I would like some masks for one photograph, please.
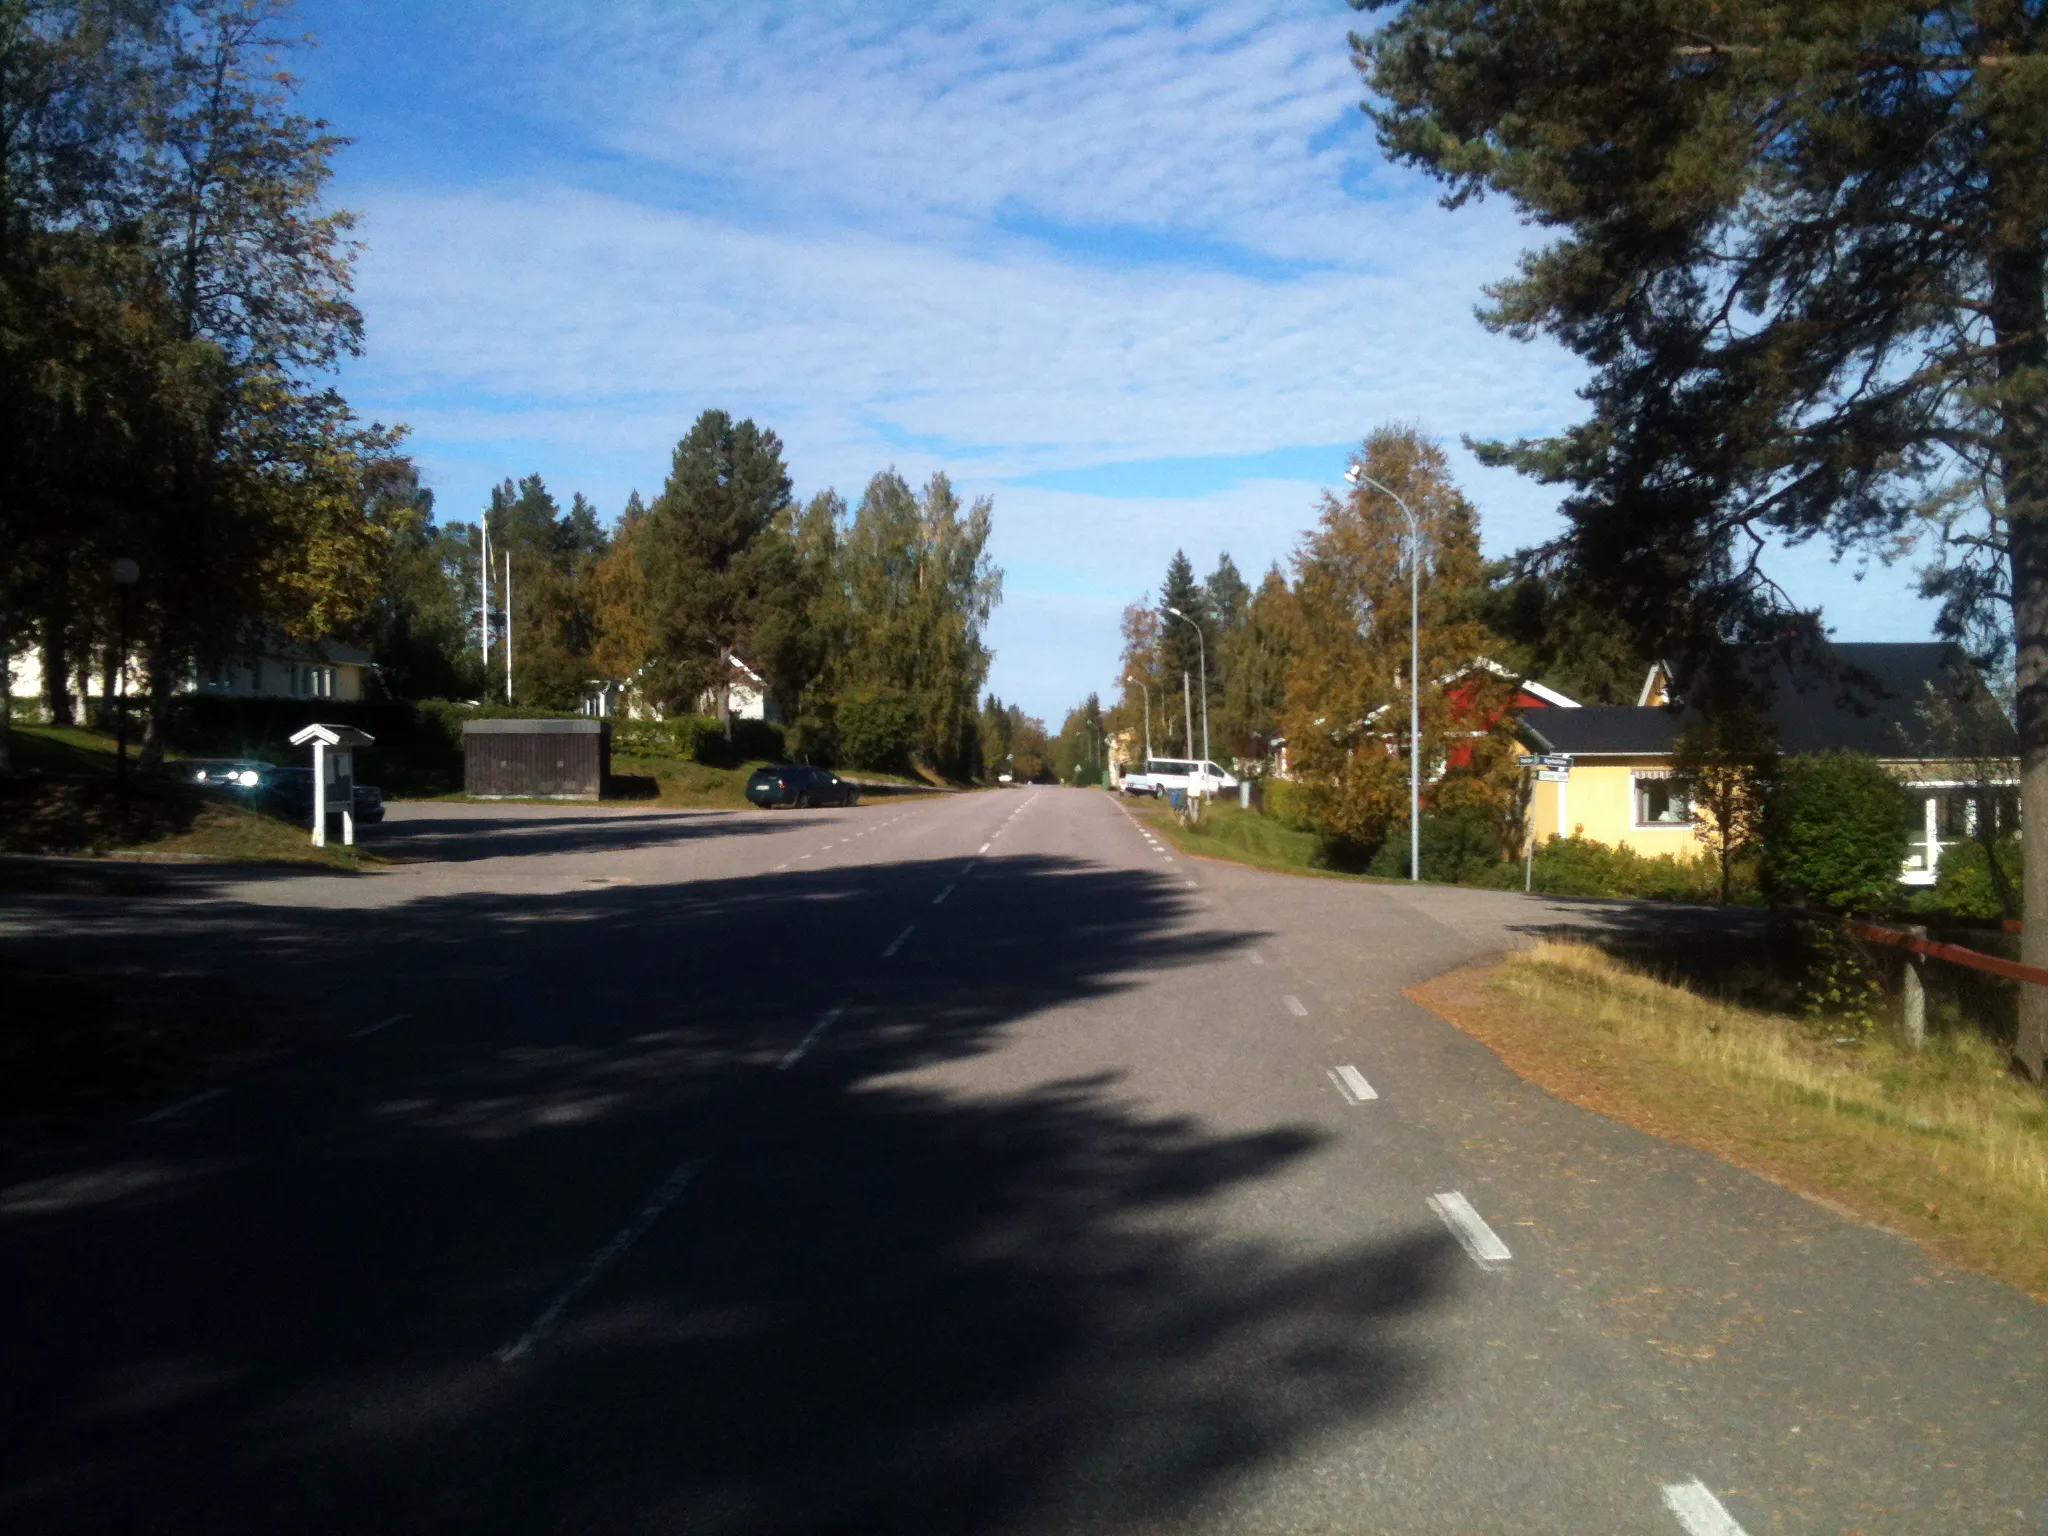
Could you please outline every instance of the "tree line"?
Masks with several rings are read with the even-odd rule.
[[[1416,515],[1413,557],[1418,559],[1421,759],[1430,767],[1432,809],[1481,816],[1503,850],[1512,844],[1519,824],[1521,781],[1507,708],[1517,676],[1541,673],[1591,702],[1631,701],[1647,662],[1616,623],[1570,607],[1570,596],[1554,583],[1481,556],[1478,511],[1454,483],[1444,451],[1414,426],[1396,424],[1372,432],[1354,458],[1368,479],[1341,498],[1329,494],[1285,570],[1276,562],[1252,589],[1226,552],[1201,580],[1183,551],[1175,551],[1156,599],[1124,610],[1120,697],[1107,717],[1110,732],[1126,734],[1128,758],[1155,757],[1201,757],[1206,705],[1210,755],[1226,766],[1285,764],[1301,795],[1300,811],[1334,842],[1367,853],[1407,817],[1411,584],[1409,523],[1396,500],[1368,482],[1388,486]],[[1092,698],[1073,717],[1077,730],[1069,759],[1084,778],[1100,768],[1085,751]]]
[[[400,432],[359,421],[327,380],[338,360],[359,350],[363,325],[351,297],[352,217],[321,202],[340,137],[294,110],[283,4],[267,0],[5,0],[0,5],[0,440],[0,655],[38,645],[60,719],[70,706],[66,685],[90,657],[117,674],[123,640],[141,656],[145,755],[161,754],[164,704],[200,660],[228,651],[250,624],[311,637],[336,632],[365,617],[383,544],[371,483],[398,446]]]
[[[614,707],[648,716],[690,715],[707,706],[730,736],[735,682],[754,687],[742,663],[785,715],[789,751],[809,761],[896,770],[916,763],[968,777],[987,759],[987,725],[976,702],[992,656],[983,638],[1003,581],[988,552],[994,507],[986,497],[964,505],[943,472],[915,488],[893,469],[874,475],[854,507],[830,489],[798,502],[774,431],[715,409],[703,413],[675,447],[666,483],[650,503],[634,492],[610,529],[579,492],[565,511],[538,475],[497,486],[478,522],[434,525],[431,498],[412,478],[392,485],[394,539],[376,611],[374,646],[390,688],[402,696],[475,696],[548,709],[579,710],[600,686],[614,689]],[[510,640],[514,662],[510,701],[505,674],[485,666],[484,647]],[[481,617],[480,559],[488,533],[496,607]]]
[[[892,470],[874,477],[853,509],[830,491],[798,505],[773,432],[719,412],[705,412],[676,447],[666,484],[651,504],[633,496],[612,528],[580,494],[564,509],[537,475],[499,485],[475,519],[440,524],[398,428],[360,421],[332,381],[337,364],[363,347],[363,320],[352,298],[354,216],[323,201],[343,137],[296,110],[288,0],[0,0],[0,507],[0,653],[11,698],[16,656],[38,653],[49,714],[66,724],[88,676],[139,695],[144,761],[162,757],[170,700],[207,667],[256,647],[360,640],[374,653],[377,686],[394,698],[505,698],[505,682],[485,655],[512,643],[515,703],[572,710],[606,678],[648,712],[690,712],[706,697],[729,728],[735,658],[745,661],[789,714],[791,747],[814,760],[965,771],[981,761],[985,625],[1002,587],[988,553],[990,503],[963,505],[943,473],[914,488]],[[0,712],[0,771],[6,770],[8,709]],[[495,601],[483,598],[486,531]]]

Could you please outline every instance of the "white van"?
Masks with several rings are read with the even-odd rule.
[[[1236,791],[1239,779],[1213,762],[1154,758],[1147,761],[1145,775],[1155,794],[1163,795],[1175,788],[1206,796]]]

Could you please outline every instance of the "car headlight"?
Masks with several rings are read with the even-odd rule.
[[[242,786],[252,788],[257,786],[259,782],[259,774],[253,770],[244,770],[237,775],[237,780]]]
[[[208,775],[204,769],[198,771],[193,775],[196,782],[202,783],[206,782]]]

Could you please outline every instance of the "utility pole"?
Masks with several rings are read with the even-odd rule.
[[[487,696],[489,669],[489,599],[490,549],[488,535],[488,512],[479,521],[481,548],[479,568],[479,627],[480,661],[483,670],[484,690]]]
[[[513,629],[512,584],[510,550],[503,554],[504,566],[503,595],[505,607],[506,633],[504,646],[507,700],[508,705],[512,704],[514,695],[513,674]]]
[[[1167,607],[1165,612],[1186,622],[1195,630],[1198,638],[1198,656],[1204,695],[1203,724],[1203,762],[1208,762],[1210,755],[1209,722],[1206,677],[1206,640],[1201,625],[1177,608]],[[1189,736],[1189,747],[1192,752],[1192,730],[1190,725]]]
[[[1419,520],[1405,501],[1387,486],[1366,474],[1362,466],[1354,464],[1346,471],[1345,478],[1353,487],[1369,486],[1389,496],[1402,511],[1407,521],[1410,535],[1411,617],[1411,664],[1409,677],[1411,697],[1409,754],[1410,764],[1411,882],[1419,882],[1419,771],[1421,746],[1419,728],[1419,573],[1421,553]]]
[[[1185,749],[1191,756],[1193,740],[1190,682],[1189,675],[1184,670],[1183,675],[1184,709],[1184,737]]]

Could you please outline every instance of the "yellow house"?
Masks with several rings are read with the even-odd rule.
[[[1744,663],[1766,687],[1773,735],[1786,756],[1851,750],[1878,758],[1910,788],[1913,801],[1912,841],[1901,877],[1906,884],[1932,884],[1943,848],[1972,835],[1986,816],[2000,832],[2017,826],[2017,738],[1976,669],[1958,649],[1941,643],[1833,643],[1816,639],[1791,650],[1775,646],[1754,647]],[[1670,696],[1664,667],[1651,668],[1636,705],[1523,710],[1520,733],[1535,753],[1569,760],[1568,770],[1540,778],[1532,787],[1530,829],[1537,840],[1573,835],[1651,855],[1697,856],[1704,851],[1693,806],[1674,776],[1673,755],[1685,712]]]

